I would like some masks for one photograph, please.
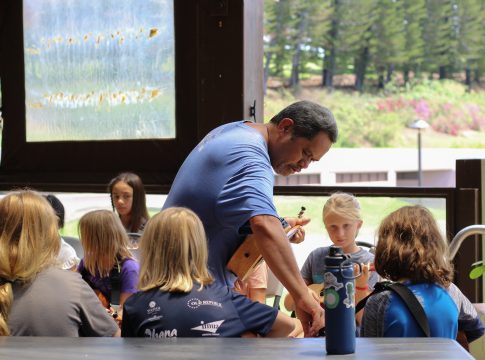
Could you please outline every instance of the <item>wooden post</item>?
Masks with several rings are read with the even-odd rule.
[[[483,213],[482,209],[484,202],[484,192],[483,190],[485,178],[485,160],[479,159],[472,159],[468,160],[457,160],[456,165],[456,196],[454,214],[454,223],[450,227],[453,231],[452,237],[459,231],[468,225],[484,224]],[[471,269],[471,264],[483,259],[483,245],[481,236],[475,235],[466,239],[460,248],[454,261],[455,269],[455,283],[459,286],[461,290],[472,302],[477,303],[483,302],[483,279],[473,280],[469,279],[469,273]]]

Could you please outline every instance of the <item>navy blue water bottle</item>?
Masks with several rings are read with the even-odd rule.
[[[356,336],[355,311],[355,286],[353,268],[353,262],[343,251],[341,247],[331,246],[329,253],[325,259],[324,290],[325,320],[326,350],[328,354],[347,354],[355,352]]]

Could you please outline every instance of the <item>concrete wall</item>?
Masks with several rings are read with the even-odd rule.
[[[399,173],[408,173],[417,172],[418,168],[417,149],[411,149],[340,149],[336,148],[331,150],[319,161],[311,164],[308,169],[302,170],[302,174],[315,173],[321,173],[321,185],[327,186],[417,186],[417,179],[397,179]],[[422,172],[423,186],[432,187],[455,187],[455,167],[457,159],[485,159],[485,149],[422,149]],[[376,173],[379,172],[387,172],[387,181],[358,182],[337,183],[337,174],[348,173]]]

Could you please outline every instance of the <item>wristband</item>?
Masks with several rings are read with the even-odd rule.
[[[355,286],[355,289],[361,291],[367,291],[368,289],[368,287],[361,287]]]

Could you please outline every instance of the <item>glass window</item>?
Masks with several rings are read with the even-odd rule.
[[[278,214],[285,217],[296,217],[303,206],[306,208],[304,216],[310,218],[311,222],[305,226],[305,241],[299,244],[291,244],[299,267],[303,264],[310,252],[319,247],[328,246],[332,244],[324,227],[322,219],[322,209],[329,196],[298,196],[276,195],[274,199]],[[384,197],[358,197],[362,212],[363,224],[356,240],[375,244],[375,232],[381,220],[391,212],[403,206],[419,204],[428,208],[436,219],[444,237],[446,233],[446,200],[442,198],[420,198]],[[65,224],[62,235],[78,237],[78,222],[81,216],[90,211],[100,209],[111,209],[109,193],[55,193],[64,205],[66,214]],[[166,195],[154,194],[147,193],[147,207],[151,216],[160,211],[166,199]],[[0,193],[0,197],[6,193]]]
[[[23,10],[24,36],[26,106],[26,136],[28,142],[78,140],[166,139],[175,137],[175,82],[174,17],[173,0],[153,0],[149,1],[127,0],[25,0]]]
[[[2,141],[3,125],[2,108],[3,105],[2,100],[1,82],[1,77],[0,80],[0,157],[1,155],[2,145],[1,147]]]
[[[319,247],[328,246],[332,244],[323,224],[322,215],[323,206],[328,198],[327,196],[288,196],[276,195],[274,199],[279,216],[296,216],[303,205],[306,209],[304,216],[310,218],[311,222],[305,226],[305,241],[299,244],[291,244],[299,267],[301,268],[309,253]],[[428,208],[436,219],[444,237],[446,233],[446,199],[442,198],[414,198],[392,197],[358,197],[361,209],[363,224],[356,241],[364,241],[373,244],[376,242],[375,233],[381,220],[391,212],[403,206],[419,204]]]

